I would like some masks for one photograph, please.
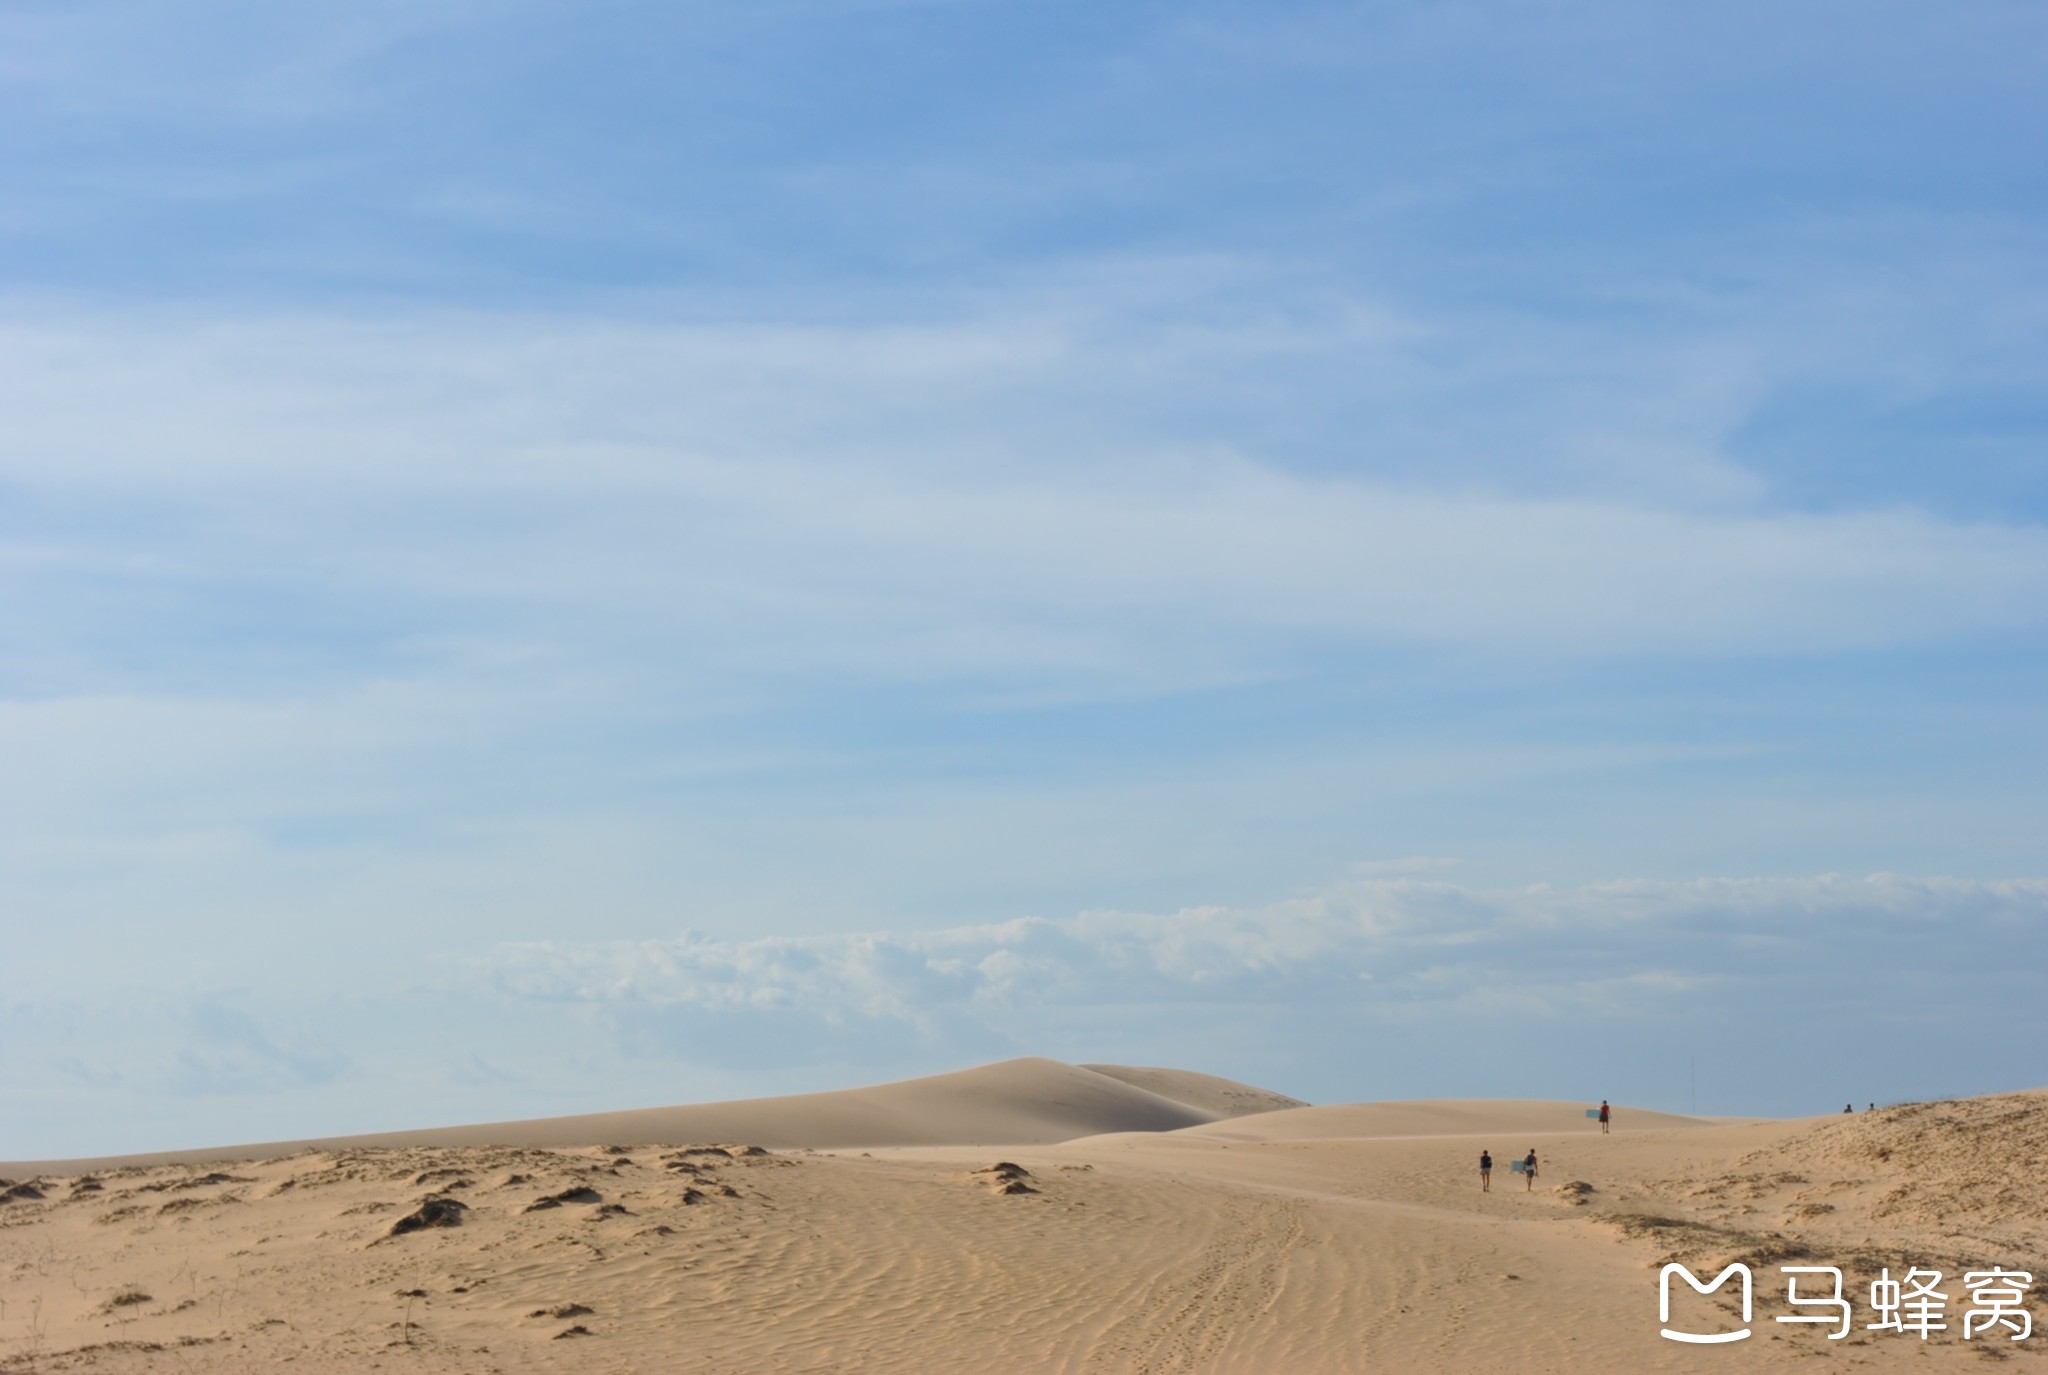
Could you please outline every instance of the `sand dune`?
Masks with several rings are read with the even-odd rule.
[[[1927,1342],[1858,1328],[1843,1341],[1774,1320],[1791,1314],[1776,1264],[1840,1264],[1855,1295],[1884,1267],[1939,1266],[1951,1279],[1987,1263],[2039,1271],[2048,1229],[2033,1180],[2048,1131],[2048,1093],[2030,1093],[1800,1121],[1698,1122],[1627,1111],[1605,1136],[1573,1104],[1440,1102],[1297,1108],[1189,1124],[1260,1090],[1157,1069],[1114,1073],[1031,1059],[870,1090],[509,1126],[590,1137],[576,1144],[432,1144],[425,1139],[196,1163],[106,1163],[88,1173],[0,1166],[0,1371],[117,1374],[166,1370],[417,1371],[974,1372],[1529,1372],[1810,1368],[1817,1358],[1875,1370],[2043,1369],[2048,1343],[1948,1331]],[[1758,1268],[1754,1339],[1709,1361],[1658,1336],[1657,1269],[1670,1258],[1710,1271],[1739,1258]],[[1534,1189],[1502,1176],[1482,1194],[1473,1167],[1481,1132],[1504,1154],[1535,1146],[1546,1165]],[[762,1149],[748,1125],[850,1143],[888,1131],[915,1144],[826,1151]],[[710,1126],[709,1138],[624,1147],[620,1123]],[[1040,1137],[999,1147],[939,1143],[1012,1126]],[[1723,1297],[1688,1315],[1705,1323],[1731,1316]]]
[[[1096,1064],[1079,1066],[1193,1108],[1221,1120],[1308,1106],[1304,1101],[1280,1093],[1212,1075],[1176,1069]]]
[[[1469,1100],[1461,1101],[1406,1101],[1293,1107],[1235,1120],[1200,1124],[1186,1129],[1189,1133],[1235,1141],[1257,1141],[1578,1132],[1598,1127],[1585,1116],[1590,1105],[1539,1100]],[[1612,1112],[1614,1132],[1705,1125],[1701,1119],[1616,1105]]]
[[[1116,1067],[1083,1068],[1044,1058],[1024,1058],[946,1074],[855,1089],[769,1098],[316,1139],[198,1148],[96,1161],[0,1162],[0,1173],[66,1172],[110,1164],[162,1164],[259,1159],[310,1149],[489,1146],[543,1147],[695,1141],[744,1141],[774,1148],[856,1149],[892,1146],[1050,1143],[1103,1132],[1161,1132],[1208,1123],[1248,1105],[1290,1104],[1298,1100],[1220,1078],[1190,1072]]]
[[[1883,1264],[1881,1236],[1915,1236],[1915,1263],[1957,1272],[1995,1261],[2029,1270],[2048,1282],[2048,1202],[2044,1202],[2041,1172],[2048,1159],[2048,1090],[1963,1100],[1906,1104],[1870,1112],[1813,1118],[1804,1131],[1768,1141],[1689,1176],[1652,1178],[1649,1187],[1684,1199],[1686,1207],[1676,1227],[1638,1223],[1639,1229],[1676,1257],[1725,1261],[1784,1248],[1788,1233],[1809,1249]]]

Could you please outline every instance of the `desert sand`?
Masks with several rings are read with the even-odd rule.
[[[1453,1101],[1317,1106],[1194,1072],[1029,1060],[839,1093],[93,1161],[0,1162],[0,1370],[13,1371],[1008,1371],[1458,1371],[1884,1369],[2048,1369],[2048,1332],[2015,1342],[2009,1327],[1962,1336],[1966,1273],[1998,1265],[2048,1278],[2048,1214],[2038,1184],[2048,1151],[2048,1093],[2032,1092],[1791,1121],[1711,1121],[1617,1107],[1613,1134],[1603,1136],[1578,1103]],[[1673,1259],[1707,1279],[1735,1259],[1754,1267],[1752,1336],[1724,1347],[1680,1345],[1659,1336],[1658,1271]],[[1948,1327],[1927,1337],[1867,1330],[1869,1281],[1916,1266],[1943,1271]],[[1838,1342],[1787,1304],[1782,1265],[1838,1266],[1856,1327]],[[1707,1298],[1679,1288],[1672,1322],[1701,1331],[1739,1327],[1730,1287]],[[1507,1165],[1532,1147],[1542,1162],[1533,1190]],[[1482,1147],[1497,1159],[1492,1192],[1481,1193],[1475,1163]]]

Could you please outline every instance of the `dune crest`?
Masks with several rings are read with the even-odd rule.
[[[1594,1105],[1546,1100],[1432,1100],[1377,1102],[1293,1107],[1241,1119],[1205,1123],[1186,1129],[1186,1134],[1231,1141],[1274,1141],[1581,1132],[1591,1125],[1586,1113]],[[1713,1125],[1710,1120],[1615,1105],[1611,1129],[1616,1132]]]
[[[0,1167],[12,1177],[121,1164],[152,1165],[271,1158],[305,1150],[505,1146],[556,1148],[608,1143],[627,1145],[689,1141],[746,1141],[777,1149],[859,1149],[889,1147],[1047,1144],[1109,1132],[1168,1132],[1209,1123],[1262,1103],[1294,1103],[1282,1095],[1208,1075],[1161,1069],[1086,1068],[1040,1057],[1028,1057],[932,1076],[851,1089],[808,1094],[347,1136],[212,1147],[93,1160],[9,1162]]]
[[[1249,1084],[1199,1072],[1166,1068],[1084,1063],[1080,1068],[1108,1077],[1209,1114],[1220,1120],[1309,1106],[1308,1102]]]

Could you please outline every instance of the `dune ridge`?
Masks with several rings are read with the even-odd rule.
[[[1181,1103],[1221,1120],[1308,1106],[1305,1100],[1213,1075],[1179,1069],[1101,1064],[1084,1064],[1079,1067]]]
[[[1583,1131],[1589,1126],[1588,1110],[1598,1105],[1547,1100],[1425,1100],[1301,1106],[1271,1111],[1240,1119],[1220,1120],[1184,1128],[1187,1134],[1234,1141],[1269,1141],[1523,1134]],[[1612,1114],[1613,1132],[1708,1126],[1708,1120],[1614,1104]]]
[[[1297,1101],[1250,1085],[1187,1071],[1076,1066],[1041,1057],[1026,1057],[959,1071],[859,1088],[797,1095],[332,1137],[214,1146],[86,1160],[0,1162],[0,1173],[17,1175],[119,1166],[264,1159],[310,1150],[429,1147],[574,1147],[603,1143],[631,1145],[685,1141],[742,1141],[778,1149],[871,1149],[880,1147],[1044,1144],[1108,1132],[1165,1132],[1211,1123],[1232,1112]]]

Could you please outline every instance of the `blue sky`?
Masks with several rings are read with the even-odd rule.
[[[2048,174],[2035,150],[2048,96],[2039,6],[918,2],[0,4],[0,880],[2,1157],[109,1151],[835,1087],[1022,1054],[1201,1067],[1316,1099],[1538,1094],[1686,1107],[1701,1048],[1701,1110],[1769,1112],[2035,1084],[2048,925]]]

